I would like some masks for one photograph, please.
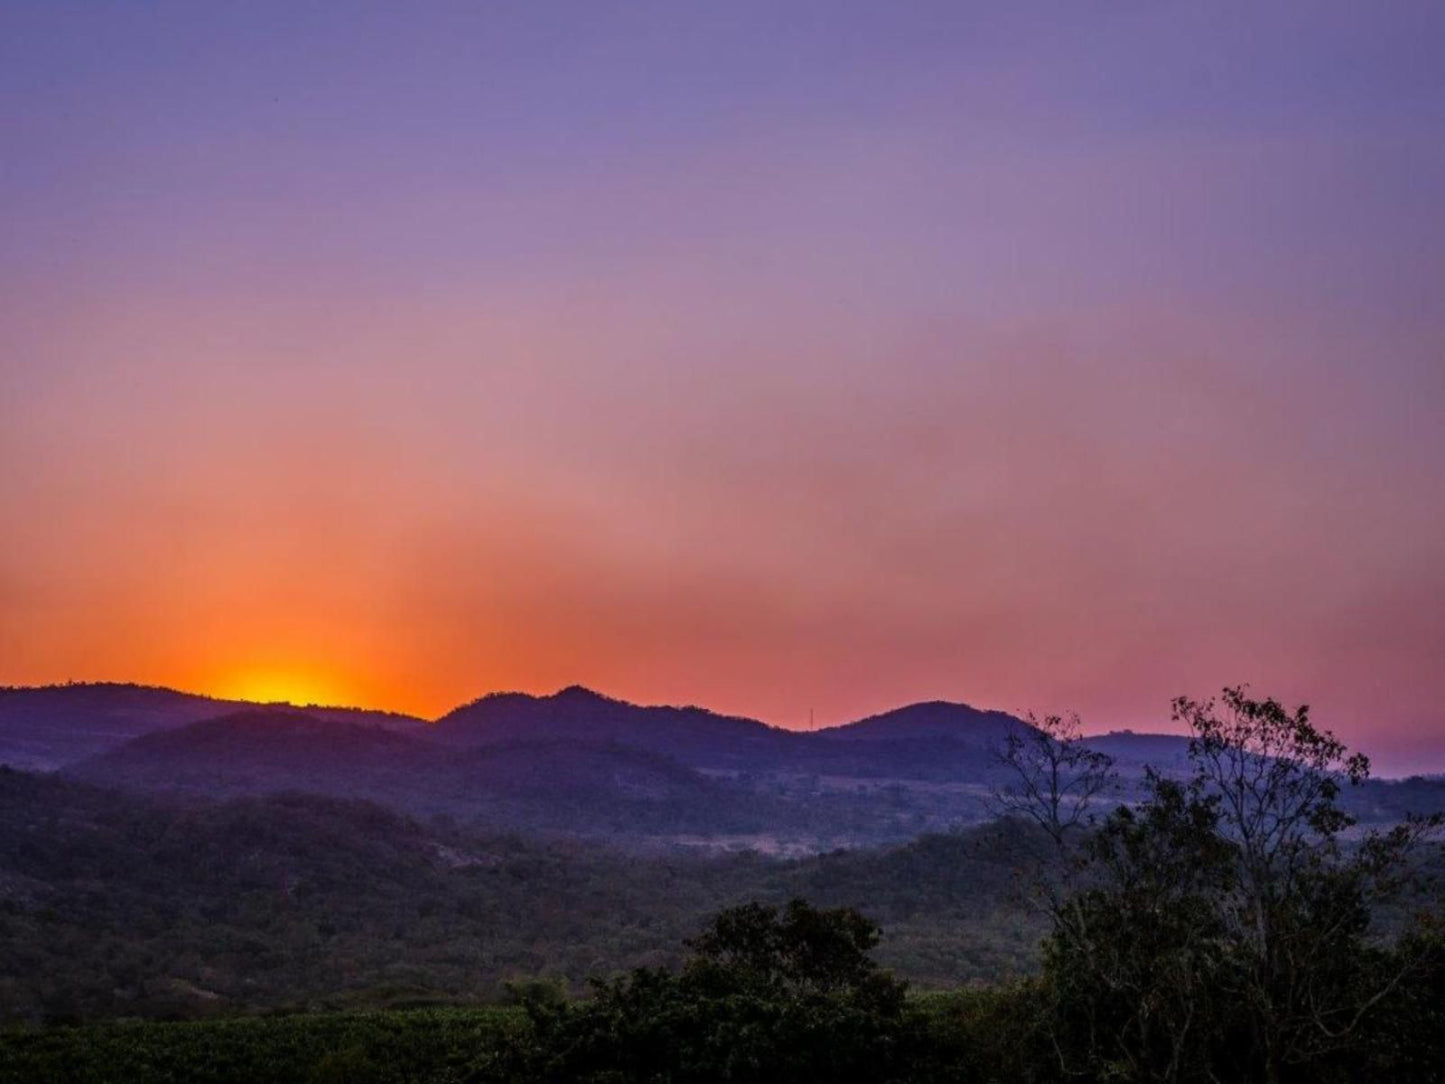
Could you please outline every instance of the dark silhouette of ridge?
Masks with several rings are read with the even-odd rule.
[[[1087,742],[1089,747],[1114,757],[1121,767],[1147,764],[1160,770],[1183,769],[1187,764],[1188,737],[1183,735],[1148,733],[1137,733],[1130,730],[1121,730],[1088,737]]]
[[[997,746],[1012,731],[1028,725],[1023,720],[1002,711],[977,709],[967,704],[942,701],[928,701],[908,705],[853,722],[814,732],[823,737],[846,741],[881,741],[943,739],[974,745]]]
[[[794,732],[692,706],[639,706],[575,685],[545,696],[505,692],[484,697],[429,723],[356,709],[242,705],[151,687],[95,685],[0,691],[0,756],[29,740],[68,778],[138,793],[192,800],[298,792],[376,802],[417,817],[445,816],[492,829],[592,837],[649,848],[659,845],[750,846],[796,854],[907,838],[987,819],[989,792],[1008,778],[996,755],[1005,737],[1029,724],[1008,714],[939,700],[913,704],[823,731]],[[1089,740],[1115,757],[1126,790],[1143,778],[1145,765],[1176,773],[1185,738],[1121,732]],[[1350,808],[1367,820],[1387,821],[1438,805],[1441,783],[1421,779],[1408,785],[1370,783],[1349,793]]]
[[[411,771],[425,772],[441,759],[430,743],[375,725],[332,721],[298,709],[263,706],[141,735],[115,748],[76,763],[65,770],[68,776],[127,789],[181,791],[220,794],[296,789],[348,795],[368,792],[367,784]]]
[[[373,724],[329,720],[308,709],[269,705],[236,711],[176,728],[154,731],[137,737],[119,749],[96,759],[117,759],[124,756],[208,753],[215,756],[259,754],[270,756],[327,755],[343,750],[390,754],[423,747],[421,741]]]
[[[534,739],[458,749],[374,726],[333,722],[294,708],[257,708],[141,736],[64,770],[65,777],[134,792],[215,798],[293,792],[371,800],[423,817],[441,813],[494,827],[583,835],[629,836],[674,833],[763,831],[787,814],[728,780],[709,778],[667,756],[617,743],[569,739]]]
[[[694,706],[639,706],[573,685],[546,697],[514,692],[491,694],[446,714],[431,729],[437,739],[454,745],[476,746],[547,739],[567,739],[617,743],[672,756],[687,765],[720,768],[746,767],[761,758],[770,760],[790,749],[801,748],[803,735],[769,726],[754,719],[722,715]]]
[[[258,707],[277,707],[223,699],[156,686],[98,682],[32,687],[0,688],[0,762],[23,768],[50,770],[91,757],[144,734],[181,727],[198,721]],[[323,706],[301,708],[314,717],[333,722],[380,726],[403,733],[424,733],[425,722],[412,716],[363,708]]]
[[[437,738],[451,745],[474,747],[501,743],[559,739],[611,742],[666,755],[694,769],[740,773],[800,773],[873,779],[892,777],[923,780],[986,780],[995,771],[993,752],[1009,731],[1028,724],[1006,713],[981,711],[960,703],[932,702],[911,705],[850,724],[813,732],[786,731],[749,718],[722,715],[694,706],[638,706],[576,685],[545,696],[513,692],[488,695],[442,717],[432,729]]]

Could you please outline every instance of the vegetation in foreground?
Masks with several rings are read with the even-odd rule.
[[[848,909],[821,911],[797,900],[783,909],[751,905],[723,912],[695,942],[682,970],[644,969],[598,986],[589,1000],[568,1000],[554,984],[519,987],[515,1007],[254,1016],[178,1022],[130,1022],[43,1029],[0,1037],[0,1082],[232,1084],[266,1081],[278,1084],[519,1084],[523,1082],[668,1082],[781,1084],[812,1080],[846,1084],[968,1082],[1267,1080],[1241,1065],[1242,1075],[1220,1075],[1217,1062],[1173,1063],[1166,1059],[1067,1066],[1064,1051],[1086,1049],[1092,1034],[1078,1026],[1079,990],[1059,968],[1031,980],[985,989],[914,995],[869,958],[877,927]],[[1300,1084],[1382,1080],[1439,1082],[1445,1051],[1440,1004],[1445,991],[1445,953],[1436,941],[1345,1049],[1290,1065],[1275,1079]],[[1198,1022],[1218,1046],[1204,1055],[1237,1057],[1230,1028],[1248,1017],[1248,1007],[1222,1008],[1216,1000]]]
[[[512,1049],[529,1024],[519,1008],[497,1007],[245,1016],[192,1021],[130,1021],[15,1032],[0,1039],[0,1079],[8,1083],[99,1084],[142,1082],[149,1084],[388,1084],[392,1082],[456,1082],[498,1079],[504,1053]]]
[[[1413,858],[1442,819],[1417,818],[1344,845],[1353,821],[1338,803],[1341,787],[1365,778],[1370,766],[1297,711],[1229,689],[1218,704],[1178,700],[1175,715],[1191,727],[1191,774],[1181,779],[1151,775],[1145,800],[1096,820],[1097,798],[1110,792],[1109,759],[1087,751],[1058,719],[1010,745],[1006,757],[1017,779],[1001,800],[1038,826],[1034,894],[1050,921],[1038,977],[950,1002],[908,1002],[904,985],[871,961],[878,929],[851,910],[819,911],[797,900],[784,911],[754,905],[724,912],[691,946],[692,956],[680,972],[638,969],[625,979],[599,984],[586,1003],[529,1002],[531,1055],[518,1079],[557,1081],[908,1081],[947,1080],[1188,1082],[1247,1081],[1300,1084],[1370,1080],[1435,1081],[1445,1066],[1445,941],[1426,913],[1384,936],[1376,921],[1420,872]]]
[[[0,1072],[14,1080],[355,1080],[671,1082],[898,1081],[1264,1081],[1268,1084],[1323,1084],[1357,1080],[1438,1081],[1445,1061],[1445,939],[1426,913],[1409,919],[1386,906],[1404,900],[1423,867],[1415,860],[1439,817],[1415,820],[1345,843],[1353,824],[1338,802],[1341,786],[1364,777],[1369,766],[1298,712],[1228,689],[1221,705],[1179,700],[1175,712],[1192,727],[1190,776],[1150,778],[1146,800],[1096,819],[1097,797],[1109,793],[1108,760],[1085,752],[1056,720],[1007,754],[1018,781],[1002,801],[1036,826],[1019,860],[1033,863],[1034,898],[1049,922],[1039,975],[991,989],[918,997],[873,959],[879,927],[850,908],[820,909],[796,899],[783,908],[757,903],[726,909],[692,940],[681,968],[646,967],[594,984],[590,998],[571,1001],[559,988],[535,983],[517,991],[519,1010],[301,1017],[49,1030],[13,1036],[0,1045]]]
[[[1442,821],[1438,813],[1344,840],[1356,823],[1340,804],[1341,789],[1368,776],[1369,762],[1311,724],[1307,707],[1290,713],[1274,699],[1253,700],[1241,689],[1226,689],[1220,702],[1175,701],[1175,717],[1190,726],[1190,773],[1182,778],[1149,777],[1147,798],[1137,806],[1119,805],[1099,823],[1078,795],[1106,792],[1109,765],[1052,726],[1009,751],[1019,782],[1009,797],[1042,828],[1055,860],[1038,865],[1037,897],[1050,920],[1037,996],[1035,1050],[1048,1050],[1057,1076],[1104,1081],[1238,1081],[1439,1080],[1445,1015],[1440,1003],[1442,963],[1438,900],[1418,859]],[[1414,915],[1400,912],[1404,901],[1427,904]]]

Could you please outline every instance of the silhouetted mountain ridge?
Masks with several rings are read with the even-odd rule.
[[[988,818],[988,795],[1008,777],[997,756],[1005,737],[1029,724],[1006,713],[941,701],[922,702],[814,733],[789,731],[692,706],[639,706],[575,685],[546,696],[501,692],[473,702],[430,724],[355,710],[242,705],[140,686],[87,686],[0,692],[0,761],[14,744],[44,738],[65,775],[143,793],[217,798],[293,791],[375,801],[420,817],[444,815],[484,828],[601,837],[646,847],[661,843],[801,852],[906,839]],[[1169,772],[1180,770],[1183,737],[1120,732],[1089,741],[1115,756],[1126,783],[1135,786],[1149,763]],[[1427,808],[1445,785],[1424,781],[1412,788],[1380,783],[1350,790],[1346,798],[1363,817],[1387,821],[1403,808]]]
[[[216,698],[162,687],[120,683],[75,683],[36,687],[0,687],[0,763],[47,771],[94,756],[143,734],[170,729],[248,709],[279,706]],[[420,731],[427,725],[421,719],[396,713],[356,707],[310,706],[304,709],[312,716],[329,721],[385,727],[402,733]]]
[[[820,736],[847,741],[891,741],[941,738],[973,745],[998,746],[1009,732],[1029,726],[1023,720],[1002,711],[977,709],[967,704],[943,701],[927,701],[907,705],[853,722],[814,732]]]
[[[169,729],[153,731],[63,769],[67,776],[128,789],[202,793],[209,795],[300,790],[364,797],[406,773],[423,773],[441,766],[442,758],[430,743],[379,726],[333,721],[300,709],[270,707],[247,709]]]
[[[760,832],[779,822],[797,823],[798,817],[729,780],[708,777],[663,754],[615,742],[546,737],[459,748],[373,726],[332,722],[298,709],[262,707],[141,736],[64,769],[66,777],[135,792],[220,798],[251,794],[302,792],[375,801],[420,816],[443,814],[495,828],[537,830],[575,835]]]
[[[640,706],[573,685],[547,697],[514,692],[491,694],[446,714],[435,723],[432,732],[437,739],[455,745],[476,746],[547,738],[616,742],[672,756],[694,767],[725,768],[749,768],[759,757],[771,761],[787,750],[802,748],[801,735],[746,718],[722,715],[700,707]]]

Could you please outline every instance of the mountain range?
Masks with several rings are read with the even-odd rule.
[[[1036,965],[1037,916],[1018,905],[1017,859],[1032,832],[1024,821],[992,821],[991,793],[1006,777],[995,756],[1002,740],[1030,725],[1017,717],[944,702],[917,703],[839,727],[800,734],[694,707],[640,707],[575,686],[549,696],[493,694],[432,720],[354,709],[258,705],[122,684],[0,690],[0,1021],[77,1019],[92,1015],[193,1016],[234,1009],[413,1004],[502,995],[509,979],[551,977],[574,983],[627,966],[675,962],[670,950],[710,912],[748,899],[807,899],[863,909],[887,924],[881,959],[921,984],[1000,979]],[[1445,780],[1415,779],[1346,788],[1342,796],[1360,818],[1382,822],[1445,806]],[[1135,797],[1146,765],[1181,770],[1184,738],[1121,732],[1088,740],[1116,758],[1124,801]]]
[[[467,748],[549,740],[616,743],[665,755],[696,768],[723,771],[844,764],[866,772],[864,761],[877,759],[852,743],[925,743],[960,755],[993,748],[1011,728],[1028,725],[1008,714],[940,701],[914,704],[853,723],[812,732],[791,731],[746,718],[719,714],[701,707],[640,706],[573,685],[547,697],[513,692],[490,694],[429,721],[413,716],[349,707],[255,703],[221,699],[163,688],[124,684],[90,683],[0,689],[0,761],[22,769],[55,770],[112,750],[141,737],[231,715],[242,716],[263,710],[306,717],[336,726],[332,735],[353,734],[348,728],[377,729],[446,746]],[[957,770],[947,766],[938,770],[952,776]]]
[[[903,840],[988,819],[990,794],[1005,777],[996,755],[1006,736],[1030,727],[1016,716],[942,701],[913,704],[841,726],[799,733],[697,707],[639,706],[574,685],[549,696],[499,692],[464,705],[431,722],[410,716],[352,708],[252,704],[134,685],[89,684],[0,690],[0,763],[138,793],[200,798],[299,792],[370,800],[418,817],[443,817],[481,828],[601,838],[633,847],[719,846],[788,854]],[[1118,732],[1088,740],[1114,757],[1128,790],[1150,765],[1168,772],[1183,766],[1186,742],[1179,736]],[[1360,815],[1385,821],[1418,804],[1440,804],[1443,783],[1412,780],[1410,785],[1375,783],[1351,797]]]
[[[123,683],[75,683],[36,687],[0,687],[0,762],[21,769],[51,770],[115,747],[132,738],[259,706],[249,702],[216,698],[167,688]],[[415,730],[425,722],[412,716],[360,708],[309,706],[306,712],[326,721],[355,723],[402,731]]]

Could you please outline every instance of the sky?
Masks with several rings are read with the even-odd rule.
[[[1440,3],[886,2],[57,3],[21,1],[0,10],[0,684],[127,679],[226,695],[369,704],[432,716],[494,689],[545,692],[575,682],[639,702],[697,703],[791,727],[842,722],[911,701],[941,698],[1015,711],[1079,711],[1087,729],[1167,729],[1169,698],[1237,684],[1314,707],[1315,717],[1392,773],[1445,769],[1445,12]]]

